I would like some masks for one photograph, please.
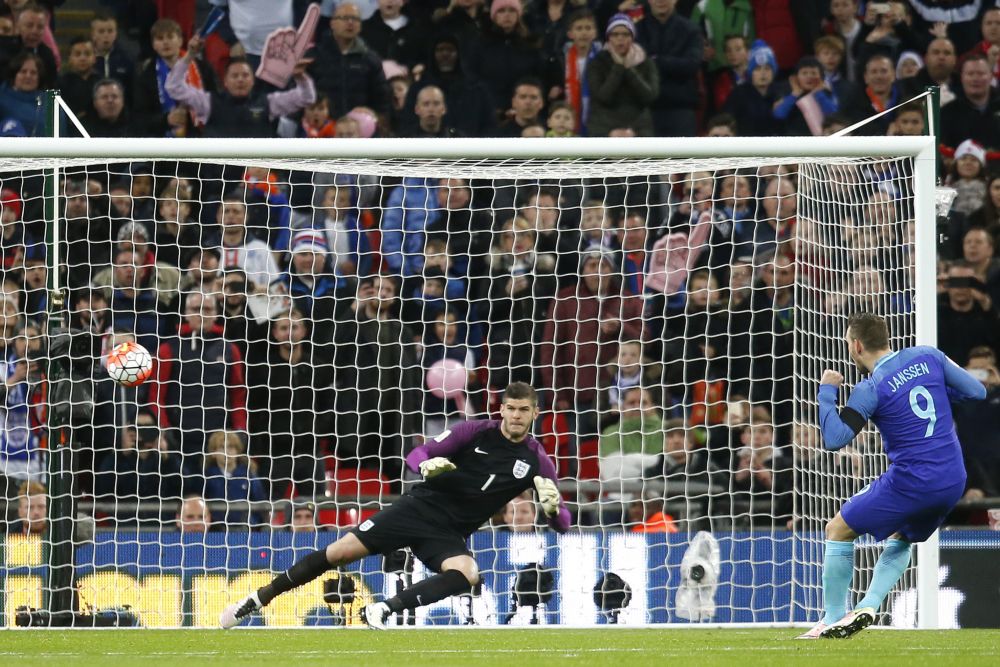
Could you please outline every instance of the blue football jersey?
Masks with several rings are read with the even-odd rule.
[[[986,393],[983,385],[938,350],[928,346],[918,346],[887,354],[879,360],[869,377],[857,384],[851,394],[846,407],[865,420],[871,420],[881,433],[885,452],[891,464],[888,473],[895,482],[912,487],[941,488],[965,479],[964,463],[952,416],[951,401],[980,398]],[[821,419],[825,440],[840,440],[832,448],[846,444],[855,435],[853,430],[845,441],[837,435],[837,428],[847,428],[839,418],[830,420],[830,403],[835,402],[836,392],[832,386],[827,386],[826,395],[823,386],[820,391]]]

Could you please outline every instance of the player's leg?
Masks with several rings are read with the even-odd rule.
[[[353,533],[349,533],[323,549],[317,550],[296,562],[285,572],[278,575],[269,583],[240,601],[225,608],[220,617],[220,626],[224,628],[234,627],[244,618],[266,606],[278,595],[310,582],[322,575],[331,569],[349,564],[371,553]]]
[[[845,616],[848,590],[853,574],[854,541],[858,535],[846,522],[840,512],[826,525],[826,537],[822,580],[823,586],[824,615],[820,622],[798,638],[802,639],[815,639],[831,625]]]
[[[470,591],[480,580],[478,568],[472,556],[467,552],[436,559],[440,564],[435,566],[435,559],[421,560],[440,572],[403,590],[397,595],[382,602],[374,603],[365,607],[362,611],[362,617],[371,628],[384,630],[389,615],[431,604],[440,600]],[[458,549],[465,551],[463,542]]]
[[[857,605],[857,609],[867,609],[877,610],[889,592],[902,576],[909,564],[911,556],[911,543],[903,538],[901,534],[897,533],[888,539],[874,569],[872,581],[865,596]]]

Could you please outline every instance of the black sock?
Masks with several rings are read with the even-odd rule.
[[[270,583],[258,589],[258,596],[262,605],[266,605],[277,596],[292,589],[305,584],[320,576],[332,568],[327,560],[325,548],[313,552],[293,564],[289,570],[276,576]]]
[[[449,570],[423,580],[402,591],[396,596],[385,601],[392,612],[396,613],[420,606],[424,606],[451,596],[469,591],[472,587],[468,580],[463,573],[457,570]]]

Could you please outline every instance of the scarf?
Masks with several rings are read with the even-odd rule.
[[[316,127],[307,124],[303,118],[301,125],[305,138],[330,138],[335,137],[336,126],[333,120],[327,120],[323,125]]]
[[[873,109],[878,113],[884,112],[887,108],[891,108],[896,105],[898,94],[895,86],[893,86],[891,90],[889,98],[886,104],[882,103],[877,95],[872,91],[870,87],[865,87],[865,92],[871,103]]]
[[[158,93],[160,102],[164,113],[168,113],[174,109],[177,105],[177,101],[170,97],[165,87],[165,82],[171,68],[162,57],[157,57],[155,62]],[[203,85],[200,72],[192,59],[188,64],[187,73],[185,77],[185,82],[194,87],[199,89],[203,89]]]
[[[565,84],[567,101],[572,105],[576,114],[576,131],[582,136],[586,135],[586,124],[589,117],[590,103],[590,95],[589,86],[586,75],[586,66],[601,50],[600,44],[595,41],[591,46],[585,57],[584,66],[581,71],[578,64],[580,54],[575,44],[569,43],[565,51]]]

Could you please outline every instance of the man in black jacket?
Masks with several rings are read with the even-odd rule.
[[[361,15],[357,6],[351,3],[344,3],[337,7],[331,19],[332,34],[321,42],[316,49],[315,60],[309,69],[318,91],[329,99],[331,117],[341,117],[359,105],[368,107],[380,114],[388,114],[390,107],[390,91],[383,71],[381,58],[360,38],[361,26]]]
[[[652,108],[656,136],[694,136],[697,132],[695,109],[698,103],[697,77],[703,58],[703,43],[701,34],[695,25],[675,12],[677,0],[648,0],[645,11],[646,17],[636,24],[638,41],[656,66],[660,77],[660,92]]]
[[[426,53],[427,39],[429,28],[409,11],[406,0],[380,0],[378,11],[362,23],[361,34],[367,45],[376,52],[385,60],[393,60],[411,69],[420,62]]]
[[[1000,120],[997,115],[1000,111],[1000,99],[991,88],[992,68],[986,56],[981,54],[971,54],[963,61],[960,72],[962,92],[955,100],[943,107],[941,114],[941,143],[955,149],[963,140],[971,138],[988,150],[1000,148]]]

